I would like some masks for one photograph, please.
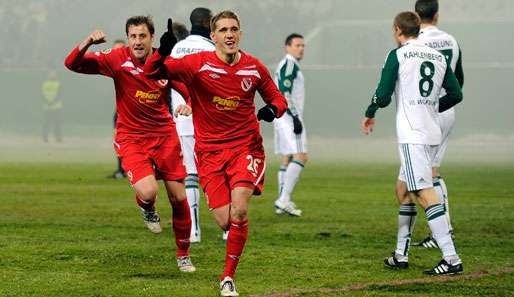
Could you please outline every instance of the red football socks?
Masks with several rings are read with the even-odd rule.
[[[189,205],[187,199],[182,200],[184,201],[176,201],[172,203],[173,214],[172,215],[173,225],[173,229],[175,237],[175,241],[177,246],[177,250],[176,257],[188,256],[189,254],[191,225],[191,217]]]
[[[248,220],[240,221],[231,220],[230,224],[229,233],[226,245],[226,259],[225,270],[221,278],[222,279],[227,276],[233,278],[241,255],[248,237]]]
[[[138,205],[138,206],[147,211],[154,211],[154,207],[156,199],[155,198],[149,201],[142,200],[136,193],[136,201]]]

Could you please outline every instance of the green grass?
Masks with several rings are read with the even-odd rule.
[[[144,227],[127,181],[117,181],[104,178],[113,169],[111,164],[25,163],[0,163],[0,187],[2,196],[0,206],[0,296],[217,296],[218,277],[224,266],[224,246],[220,234],[204,203],[201,210],[202,243],[191,247],[192,258],[199,271],[186,275],[178,272],[174,260],[175,249],[168,223],[161,235],[153,235]],[[242,296],[269,294],[275,292],[319,288],[344,288],[352,284],[375,284],[364,289],[343,293],[307,293],[300,296],[508,296],[514,292],[514,272],[472,279],[428,284],[385,285],[388,281],[423,278],[420,271],[434,265],[441,257],[437,250],[411,249],[410,269],[400,272],[385,270],[380,262],[395,246],[397,205],[393,194],[398,165],[378,164],[311,164],[307,166],[295,195],[295,200],[304,212],[304,217],[296,218],[275,215],[272,206],[276,192],[276,167],[270,167],[264,197],[253,199],[250,208],[250,237],[237,272],[237,285]],[[443,171],[450,193],[450,207],[457,238],[456,242],[467,272],[484,271],[496,272],[506,267],[514,267],[514,170],[512,166],[455,165],[447,164]],[[423,211],[419,212],[414,238],[421,239],[429,233]],[[163,223],[170,220],[170,208],[162,191],[158,203]]]

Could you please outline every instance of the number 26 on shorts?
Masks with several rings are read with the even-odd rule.
[[[247,155],[246,159],[249,160],[249,164],[248,164],[247,168],[251,174],[255,177],[257,177],[258,173],[259,166],[262,162],[262,159],[256,158],[255,158],[251,155]]]

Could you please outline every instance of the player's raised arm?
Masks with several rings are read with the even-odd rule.
[[[163,79],[177,80],[186,84],[191,82],[193,75],[192,67],[194,67],[198,61],[187,56],[180,58],[174,58],[170,57],[173,46],[178,42],[171,28],[172,24],[171,19],[168,19],[168,30],[162,36],[160,40],[160,48],[152,54],[146,61],[144,67],[144,72],[147,77],[154,80]]]
[[[461,88],[457,79],[451,68],[448,62],[442,86],[446,91],[446,95],[439,99],[439,112],[443,112],[449,109],[457,104],[463,100],[463,96]]]
[[[267,105],[259,110],[258,115],[257,113],[258,120],[264,120],[268,122],[272,121],[276,118],[280,118],[284,113],[288,106],[287,100],[278,89],[271,77],[267,69],[261,64],[259,64],[258,69],[261,79],[257,88],[263,99]]]
[[[65,61],[65,65],[69,70],[80,73],[89,74],[100,74],[108,76],[112,76],[112,69],[106,56],[110,52],[87,53],[87,51],[92,45],[97,44],[105,43],[107,40],[105,33],[100,30],[95,30],[76,47],[72,51],[67,57]]]

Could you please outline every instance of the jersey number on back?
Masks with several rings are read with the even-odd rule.
[[[426,61],[421,64],[420,69],[421,80],[419,82],[419,91],[422,97],[426,97],[430,96],[431,93],[434,85],[434,83],[432,79],[435,73],[435,69],[434,64],[428,61]]]

